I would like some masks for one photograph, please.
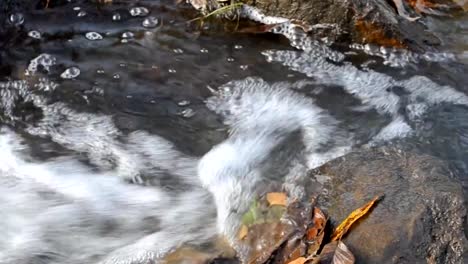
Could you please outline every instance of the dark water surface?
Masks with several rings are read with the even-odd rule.
[[[226,130],[220,118],[205,106],[204,100],[221,85],[233,80],[240,80],[250,77],[259,77],[270,83],[281,82],[295,83],[299,92],[315,99],[315,103],[340,121],[338,127],[348,139],[344,147],[349,148],[382,144],[402,144],[448,161],[467,190],[468,184],[468,16],[451,19],[431,18],[425,22],[444,40],[442,51],[418,55],[370,46],[335,47],[333,51],[345,59],[334,63],[327,52],[315,52],[318,47],[329,47],[324,44],[306,47],[304,51],[295,49],[284,36],[269,34],[246,34],[226,32],[223,24],[186,22],[198,15],[186,6],[176,7],[172,1],[139,1],[132,4],[120,3],[99,6],[81,1],[72,1],[66,5],[10,15],[10,30],[5,39],[0,40],[0,79],[2,86],[0,102],[0,123],[4,133],[21,137],[29,148],[21,150],[33,161],[44,162],[65,156],[84,163],[97,170],[103,170],[115,166],[115,159],[126,160],[130,165],[143,156],[119,156],[117,146],[113,158],[106,155],[121,141],[138,150],[151,143],[148,137],[128,137],[132,132],[139,131],[151,135],[158,135],[170,141],[183,153],[198,157],[226,138]],[[178,185],[169,178],[164,188],[179,188],[171,185]],[[42,64],[36,67],[32,61],[42,54]],[[156,146],[153,154],[149,149],[145,157],[150,158],[158,154]],[[325,160],[311,160],[311,167],[320,164]],[[330,157],[338,156],[346,152],[336,151]],[[125,171],[129,166],[119,165]],[[131,236],[124,244],[136,238]],[[134,226],[143,230],[147,227]]]

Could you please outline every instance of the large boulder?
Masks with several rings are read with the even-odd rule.
[[[466,210],[462,186],[451,172],[447,164],[436,158],[411,151],[402,151],[394,147],[383,147],[355,152],[324,165],[316,171],[316,178],[323,182],[324,193],[319,200],[319,206],[325,209],[335,224],[344,219],[354,208],[358,208],[373,197],[379,195],[385,195],[368,217],[359,221],[344,240],[356,257],[359,263],[464,263],[463,255],[467,253],[467,240],[464,231],[466,223]]]

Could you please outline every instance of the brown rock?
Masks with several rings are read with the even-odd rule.
[[[321,167],[318,172],[331,178],[323,185],[327,193],[320,198],[318,203],[337,224],[344,219],[353,209],[361,206],[376,195],[385,195],[384,199],[374,208],[368,216],[356,223],[344,240],[359,263],[463,263],[463,255],[466,251],[467,241],[463,230],[466,213],[462,188],[445,163],[430,156],[409,152],[403,152],[391,147],[385,147],[355,152]]]
[[[248,2],[265,12],[267,15],[276,16],[280,16],[304,21],[312,25],[320,23],[333,24],[337,24],[340,30],[331,32],[318,32],[319,35],[323,35],[331,38],[337,41],[368,43],[372,43],[387,46],[391,46],[399,48],[406,47],[416,50],[425,50],[430,46],[440,44],[440,41],[432,34],[426,31],[425,27],[421,23],[409,21],[398,15],[392,1],[368,0],[357,0],[353,1],[343,0],[281,0],[277,1],[265,0],[257,0]]]

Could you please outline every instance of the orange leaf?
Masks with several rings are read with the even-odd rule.
[[[277,192],[273,192],[271,193],[267,193],[266,198],[270,206],[275,205],[277,205],[286,206],[287,202],[287,197],[285,193]]]
[[[351,226],[358,220],[368,213],[369,211],[374,205],[377,201],[381,199],[381,196],[378,196],[364,206],[353,211],[335,230],[332,236],[331,240],[334,241],[340,240],[348,231]]]
[[[308,250],[307,250],[309,255],[315,255],[321,247],[325,233],[325,227],[328,220],[322,211],[318,207],[314,207],[313,213],[312,224],[306,232],[306,239],[308,246]]]
[[[307,236],[307,240],[314,240],[317,236],[325,227],[327,220],[326,216],[324,214],[318,207],[314,207],[313,211],[312,226],[308,229],[306,234]]]
[[[288,263],[289,264],[303,264],[308,260],[304,257],[300,257]]]
[[[239,231],[238,235],[239,239],[243,240],[241,239],[243,239],[247,236],[248,232],[248,227],[244,225],[242,225]]]

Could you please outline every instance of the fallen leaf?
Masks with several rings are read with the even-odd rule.
[[[354,264],[355,260],[354,256],[347,247],[342,241],[334,241],[326,245],[325,245],[320,254],[318,259],[318,262],[314,261],[315,263],[326,264]]]
[[[287,202],[287,197],[285,193],[277,192],[273,192],[271,193],[267,193],[266,198],[270,206],[275,205],[277,205],[286,206]]]
[[[248,232],[248,227],[246,225],[242,225],[239,231],[238,236],[240,240],[241,238],[241,240],[245,238],[247,236]]]
[[[371,201],[362,207],[355,210],[334,230],[331,240],[333,241],[340,240],[348,231],[353,224],[358,220],[368,213],[369,211],[374,205],[377,201],[381,199],[381,196],[377,196]]]
[[[322,232],[325,227],[327,220],[326,216],[324,214],[318,207],[314,207],[313,213],[312,224],[308,230],[307,231],[307,240],[311,240],[315,239],[320,232]]]
[[[320,248],[323,241],[324,236],[325,232],[325,227],[328,220],[322,211],[318,207],[314,207],[313,213],[312,224],[306,232],[306,240],[308,247],[307,253],[310,255],[315,255]]]
[[[308,260],[304,257],[300,257],[288,263],[289,264],[303,264]]]

